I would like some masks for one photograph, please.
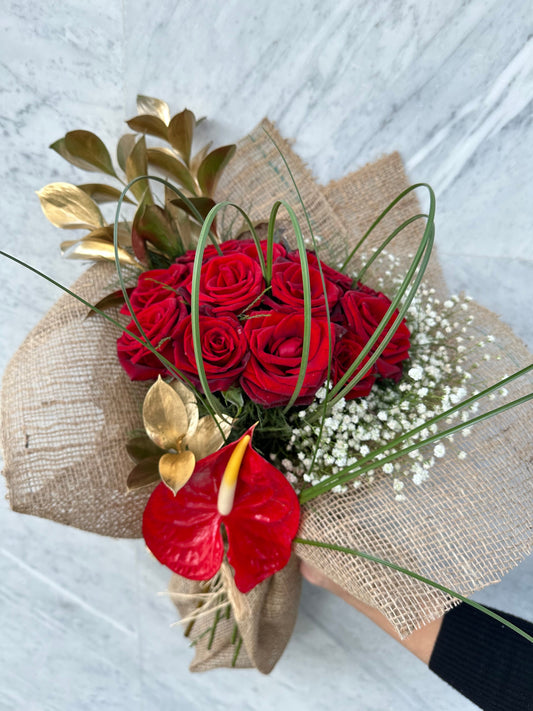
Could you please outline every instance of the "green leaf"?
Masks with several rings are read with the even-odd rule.
[[[64,146],[69,155],[86,163],[86,169],[99,172],[103,172],[117,178],[108,150],[100,138],[91,132],[83,130],[77,130],[66,133],[64,141]]]
[[[123,293],[121,289],[120,289],[107,295],[95,304],[95,308],[102,310],[124,304],[124,297]],[[87,318],[94,316],[96,312],[91,309],[87,315]],[[128,290],[130,294],[134,290],[132,288]]]
[[[150,115],[157,116],[166,125],[168,125],[170,121],[170,111],[167,103],[159,99],[143,95],[137,95],[137,109],[139,115]]]
[[[161,147],[147,149],[147,159],[149,164],[154,166],[169,176],[177,180],[179,184],[194,195],[197,193],[197,187],[191,174],[187,167],[178,159],[170,149]]]
[[[130,473],[127,480],[127,487],[130,492],[158,482],[160,481],[159,473],[158,469],[159,457],[150,457],[139,462]]]
[[[219,179],[224,169],[236,151],[236,145],[228,145],[217,148],[206,156],[199,167],[197,177],[202,193],[206,196],[212,197]]]
[[[227,391],[223,391],[222,394],[227,405],[234,405],[237,409],[237,413],[240,413],[242,409],[244,404],[244,400],[242,390],[237,387],[230,387]]]
[[[140,133],[148,134],[167,140],[167,132],[168,130],[166,125],[159,117],[148,114],[134,117],[126,122],[131,129]]]
[[[165,450],[160,448],[152,441],[148,435],[139,435],[130,439],[126,444],[126,449],[133,462],[137,463],[149,457],[158,457],[164,454]],[[120,290],[114,294],[120,293],[122,303],[124,300],[122,292]],[[113,294],[108,296],[115,296]]]
[[[147,175],[148,171],[147,154],[145,137],[143,135],[137,142],[128,156],[126,160],[126,166],[125,170],[128,182],[138,177]],[[139,180],[131,187],[131,191],[139,201],[143,200],[149,203],[153,202],[148,182],[148,180]]]
[[[103,184],[95,183],[83,184],[77,186],[96,202],[99,203],[116,202],[120,197],[122,191],[114,187]],[[126,195],[124,201],[129,203],[133,203]]]
[[[168,127],[168,139],[170,143],[177,151],[187,165],[189,164],[192,143],[196,121],[193,113],[186,109],[175,115],[171,120]]]
[[[137,140],[137,136],[134,134],[124,134],[119,140],[117,147],[117,159],[120,166],[123,171],[127,170],[126,169],[126,163],[127,159],[131,152]]]
[[[183,251],[180,247],[180,241],[172,219],[167,210],[156,205],[143,203],[138,209],[134,218],[132,233],[132,246],[137,257],[146,262],[146,242],[149,242],[171,259],[179,255]]]

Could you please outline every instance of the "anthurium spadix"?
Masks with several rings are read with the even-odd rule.
[[[257,453],[252,447],[253,427],[243,437],[196,463],[194,471],[188,482],[174,495],[163,483],[156,487],[147,504],[143,519],[143,533],[147,546],[156,558],[173,571],[189,579],[206,580],[212,578],[221,566],[225,554],[235,573],[235,585],[245,594],[259,583],[285,566],[291,554],[291,545],[299,526],[299,506],[298,499],[292,487],[281,472]],[[219,494],[226,486],[233,489],[233,502],[229,505],[223,493],[224,514],[219,509]],[[223,523],[227,540],[226,551],[222,528]]]

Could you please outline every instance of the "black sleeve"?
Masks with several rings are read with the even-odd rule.
[[[431,670],[475,704],[485,711],[533,711],[533,644],[495,620],[466,604],[462,603],[445,614],[429,664]],[[533,624],[508,614],[492,610],[508,621],[533,636]]]

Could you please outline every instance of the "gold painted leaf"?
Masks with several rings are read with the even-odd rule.
[[[83,239],[94,238],[105,240],[113,244],[114,224],[109,224],[91,231],[91,232],[85,235]],[[131,225],[127,222],[118,222],[118,244],[122,247],[127,247],[131,246]]]
[[[100,138],[90,131],[79,130],[69,132],[65,135],[64,144],[68,154],[87,163],[87,169],[106,173],[115,177],[116,175],[111,159],[110,155],[105,145]]]
[[[176,454],[168,453],[163,455],[159,461],[159,474],[161,479],[172,492],[176,495],[179,490],[187,483],[194,471],[196,462],[195,455],[190,451],[184,451]]]
[[[159,471],[158,467],[159,461],[159,457],[158,456],[145,459],[139,462],[130,473],[127,480],[127,488],[131,491],[156,483],[160,481]]]
[[[208,153],[211,147],[213,142],[211,141],[198,151],[191,161],[191,170],[194,176],[196,175],[199,167]]]
[[[167,103],[159,99],[143,95],[137,95],[137,109],[139,115],[148,114],[159,117],[166,126],[170,121],[170,111]]]
[[[187,167],[178,159],[170,149],[162,147],[147,148],[147,158],[149,163],[162,171],[171,177],[176,179],[181,186],[193,194],[197,193],[197,187],[191,174]]]
[[[67,183],[51,183],[37,192],[43,211],[53,225],[66,229],[76,229],[85,227],[91,229],[104,225],[104,219],[96,203],[82,190],[77,186]]]
[[[80,240],[65,241],[61,243],[61,253],[64,258],[86,260],[90,259],[98,261],[103,260],[115,262],[115,257],[114,246],[108,241],[95,238],[83,238]],[[126,250],[119,248],[118,255],[120,263],[138,267],[138,263],[135,260]]]
[[[198,426],[193,436],[189,438],[184,442],[195,455],[197,460],[199,460],[215,452],[222,447],[230,433],[234,421],[229,418],[217,417],[220,429],[211,415],[202,417],[199,421]]]
[[[88,184],[82,184],[77,186],[82,190],[97,203],[118,202],[122,191],[114,187],[103,184],[95,183]],[[124,202],[132,203],[134,202],[125,195]]]
[[[225,167],[236,151],[236,145],[228,145],[217,148],[206,156],[198,168],[197,179],[203,194],[209,197],[213,196],[219,179]]]
[[[126,162],[127,158],[131,152],[137,140],[137,136],[134,134],[124,134],[119,140],[117,146],[117,159],[120,166],[123,171],[127,170],[126,169]]]
[[[147,114],[134,117],[126,122],[131,129],[139,133],[143,133],[151,135],[167,140],[167,125],[157,116]]]
[[[180,442],[188,429],[188,421],[186,408],[176,391],[159,377],[157,381],[151,386],[146,395],[143,405],[143,419],[145,430],[153,442],[163,449],[177,449]]]
[[[188,166],[196,121],[194,113],[186,109],[175,115],[171,120],[168,127],[168,141],[177,151]]]
[[[171,387],[176,391],[185,407],[188,419],[188,428],[185,434],[185,438],[192,436],[197,428],[199,420],[199,413],[196,398],[194,394],[185,384],[177,380],[171,382]]]
[[[146,144],[145,138],[143,135],[134,146],[126,160],[126,166],[125,171],[129,183],[135,178],[148,174],[148,170]],[[131,191],[139,201],[144,199],[144,201],[149,203],[153,202],[149,185],[147,180],[140,180],[131,187]]]
[[[159,448],[145,433],[131,438],[126,444],[126,449],[133,462],[138,463],[148,458],[159,457],[165,453],[163,449]]]
[[[65,138],[63,137],[52,144],[48,147],[55,151],[66,160],[77,167],[87,170],[93,170],[93,166],[88,162],[77,157],[72,155],[67,151],[65,143]]]

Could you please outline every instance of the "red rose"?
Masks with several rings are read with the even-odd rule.
[[[322,261],[320,261],[324,277],[341,288],[344,291],[351,288],[353,281],[351,277],[336,270],[326,264]],[[318,269],[318,259],[315,253],[311,251],[307,251],[308,265]],[[298,250],[287,252],[287,258],[292,261],[300,263],[300,256]]]
[[[265,287],[265,283],[259,263],[247,255],[240,253],[232,253],[227,255],[214,257],[202,264],[199,302],[212,308],[214,313],[229,312],[239,314],[254,303],[257,305]]]
[[[250,359],[240,379],[240,384],[250,399],[266,408],[282,406],[288,403],[295,388],[301,364],[304,324],[303,313],[289,314],[271,311],[254,313],[246,322],[244,329],[251,351]],[[303,386],[294,405],[307,405],[311,403],[316,392],[325,381],[328,368],[328,325],[325,318],[313,318],[311,326],[311,339],[308,364]],[[335,344],[335,329],[331,325],[331,336]]]
[[[251,239],[247,240],[232,240],[241,245],[239,251],[249,256],[258,261],[257,248],[255,242]],[[279,243],[273,243],[273,261],[281,257],[285,257],[287,253],[286,249]],[[260,243],[261,250],[266,264],[267,254],[267,241],[263,239]]]
[[[142,328],[151,344],[166,358],[172,362],[173,358],[173,339],[178,322],[186,316],[187,312],[185,304],[179,299],[171,297],[163,301],[157,302],[141,310],[137,316]],[[117,352],[120,363],[132,380],[148,380],[167,373],[167,369],[152,352],[132,338],[128,333],[123,333],[117,342]],[[127,329],[136,335],[141,335],[135,323],[131,321]]]
[[[342,298],[340,303],[346,326],[362,341],[366,343],[374,333],[392,302],[382,293],[372,294],[362,290],[349,290]],[[409,357],[410,333],[404,318],[397,328],[392,338],[376,363],[377,371],[381,377],[393,379],[397,383],[402,374],[402,362]],[[374,349],[382,342],[398,314],[396,310],[383,330],[375,344]]]
[[[264,299],[265,304],[277,310],[282,310],[290,313],[294,311],[303,314],[304,298],[302,271],[300,262],[288,261],[283,258],[274,263],[271,285],[271,295]],[[311,306],[313,314],[325,315],[326,309],[322,279],[318,268],[309,265],[309,271],[311,295]],[[341,288],[324,276],[328,305],[330,312],[337,303],[342,293]]]
[[[333,384],[336,385],[348,370],[364,348],[365,343],[359,340],[353,332],[348,331],[336,344],[333,352],[332,373]],[[365,397],[369,395],[376,378],[376,367],[374,365],[367,374],[363,376],[345,396],[346,401],[359,397]],[[350,378],[348,382],[352,380],[358,372],[362,370],[369,359],[368,354],[363,360],[361,364]]]
[[[192,265],[196,256],[196,249],[191,249],[186,251],[183,256],[176,258],[175,263],[178,264],[183,264]],[[218,250],[212,243],[208,242],[204,249],[202,263],[214,257],[220,256]],[[233,244],[236,240],[230,240],[230,241],[219,243],[220,251],[223,253],[236,251]]]
[[[169,268],[165,269],[152,270],[141,273],[136,286],[131,294],[130,299],[132,305],[136,312],[139,311],[153,303],[165,300],[170,297],[176,297],[177,293],[184,287],[190,286],[192,270],[191,266],[186,264],[172,264]],[[121,313],[129,315],[129,310],[126,304],[121,308]]]
[[[233,314],[227,313],[215,316],[200,314],[199,318],[203,363],[210,389],[214,391],[226,390],[234,384],[243,370],[249,358],[248,346],[241,324]],[[189,315],[179,323],[174,338],[174,362],[177,368],[187,376],[196,386],[200,386],[194,353],[191,319]]]

